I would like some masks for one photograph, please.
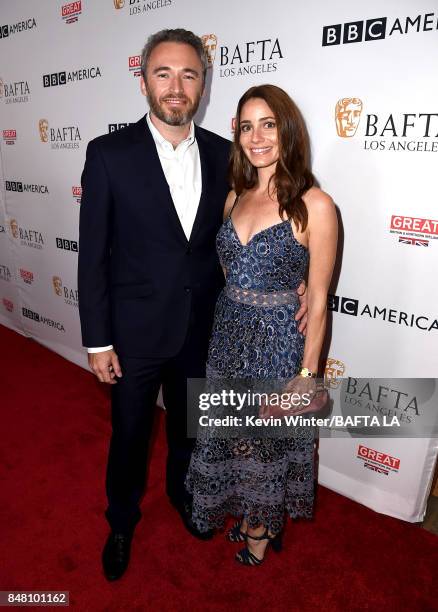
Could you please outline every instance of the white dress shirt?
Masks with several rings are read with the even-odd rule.
[[[198,145],[195,138],[194,122],[191,122],[189,134],[187,138],[179,143],[176,148],[164,138],[153,124],[148,113],[146,117],[147,125],[152,135],[166,180],[168,184],[172,199],[183,230],[188,241],[190,237],[199,204],[202,189],[201,166]],[[102,347],[87,348],[89,353],[97,353],[112,349],[112,345]]]

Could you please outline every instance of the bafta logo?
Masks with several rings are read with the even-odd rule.
[[[345,365],[342,361],[329,357],[327,360],[324,374],[325,382],[326,386],[333,389],[339,387],[340,383],[345,371]]]
[[[16,240],[19,236],[19,227],[17,222],[15,219],[11,219],[9,222],[10,227],[12,235]]]
[[[201,39],[208,59],[208,67],[212,67],[214,62],[217,45],[217,35],[213,34],[202,35]]]
[[[57,296],[62,296],[62,280],[61,278],[57,276],[53,276],[52,279],[53,287],[54,291]]]
[[[125,0],[114,0],[114,5],[115,9],[119,9],[123,8],[125,4]]]
[[[335,116],[337,133],[339,137],[346,138],[353,137],[357,130],[359,124],[363,106],[362,101],[358,98],[350,97],[339,99],[336,105]]]
[[[48,132],[49,124],[47,120],[48,119],[40,119],[39,122],[39,127],[40,139],[43,143],[47,143],[48,141]]]

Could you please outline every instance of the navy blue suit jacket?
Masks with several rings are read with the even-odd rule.
[[[175,209],[152,136],[144,118],[121,130],[97,138],[89,142],[82,178],[83,191],[81,204],[78,272],[79,308],[84,347],[97,347],[112,344],[119,353],[132,357],[171,357],[179,351],[185,339],[190,318],[207,343],[211,327],[216,299],[224,281],[215,247],[215,236],[222,222],[224,204],[228,190],[227,169],[231,142],[196,125],[195,132],[200,154],[202,181],[202,192],[191,236],[187,240]]]

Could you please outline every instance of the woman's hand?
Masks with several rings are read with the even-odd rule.
[[[281,394],[283,401],[273,401],[278,399],[278,395],[271,396],[273,400],[266,404],[261,405],[259,412],[260,418],[279,417],[283,417],[289,415],[301,415],[320,412],[327,404],[329,397],[328,393],[322,382],[310,377],[296,376],[286,385]]]
[[[292,406],[287,412],[294,414],[303,414],[310,411],[309,407],[317,391],[317,386],[316,379],[311,377],[305,377],[298,375],[288,382],[283,391],[285,393],[289,395]]]
[[[296,376],[284,387],[280,394],[280,402],[273,400],[278,400],[278,394],[271,395],[268,404],[264,404],[260,406],[259,416],[263,418],[276,417],[282,417],[292,414],[297,415],[312,411],[309,407],[316,393],[317,387],[316,379],[308,377]]]
[[[307,314],[308,310],[307,291],[307,287],[304,279],[299,286],[297,290],[298,299],[299,299],[300,306],[295,316],[295,320],[299,322],[298,331],[305,336],[307,329]]]

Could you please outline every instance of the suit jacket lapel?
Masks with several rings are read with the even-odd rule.
[[[214,182],[215,170],[215,161],[212,151],[199,128],[195,125],[195,134],[198,146],[201,166],[202,188],[199,204],[190,237],[190,242],[192,242],[196,236],[204,221],[208,215],[209,189]]]

